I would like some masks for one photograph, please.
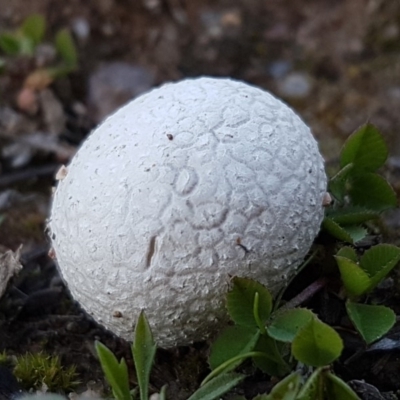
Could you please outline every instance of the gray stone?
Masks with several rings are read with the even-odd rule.
[[[300,72],[294,72],[287,75],[280,83],[278,87],[279,94],[282,96],[292,98],[303,98],[307,97],[310,93],[312,88],[311,80],[308,74]]]
[[[89,78],[88,102],[90,116],[98,123],[122,105],[140,94],[149,90],[153,85],[155,80],[153,74],[143,67],[121,62],[113,62],[101,65]]]

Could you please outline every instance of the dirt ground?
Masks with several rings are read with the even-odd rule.
[[[23,243],[22,259],[24,268],[0,303],[0,351],[6,350],[11,354],[43,350],[61,355],[66,365],[76,364],[83,383],[79,389],[84,390],[88,382],[101,386],[102,375],[94,354],[93,341],[98,338],[132,365],[127,344],[105,332],[87,318],[68,296],[52,261],[47,255],[49,244],[44,232],[55,171],[70,159],[79,144],[96,124],[112,111],[132,97],[162,82],[203,75],[224,76],[240,79],[267,89],[290,104],[311,127],[329,166],[334,163],[345,138],[362,123],[369,121],[377,125],[390,143],[390,166],[395,170],[400,164],[400,2],[382,0],[144,0],[0,0],[0,31],[15,29],[27,15],[43,13],[48,24],[46,40],[50,41],[58,29],[66,27],[73,33],[79,53],[79,69],[63,78],[58,79],[30,102],[32,109],[22,106],[19,99],[24,80],[31,69],[20,60],[0,76],[0,241],[1,247],[15,250]],[[192,347],[160,352],[152,379],[153,388],[158,389],[167,382],[171,399],[184,399],[197,388],[207,369],[206,359],[207,344],[200,344]],[[347,379],[365,379],[383,391],[399,391],[397,353],[370,356],[364,367],[341,371]],[[255,376],[239,389],[250,398],[269,386],[264,377]],[[368,366],[375,362],[384,363],[379,372],[368,371]],[[399,229],[398,217],[394,213],[390,224]],[[400,186],[396,172],[391,181],[397,190]]]

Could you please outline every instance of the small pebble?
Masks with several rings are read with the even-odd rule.
[[[101,31],[106,37],[110,37],[113,36],[116,32],[117,29],[116,28],[114,24],[105,22],[107,23],[102,24]]]
[[[21,168],[29,164],[35,153],[31,146],[24,143],[18,142],[13,142],[12,144],[6,145],[2,148],[1,153],[4,159],[6,159],[8,163],[11,168],[16,169]]]
[[[200,20],[203,25],[205,29],[206,36],[216,39],[220,38],[222,35],[221,17],[222,17],[221,13],[209,10],[204,10],[200,12]]]
[[[92,118],[98,123],[118,108],[130,100],[147,91],[153,86],[155,80],[153,74],[146,69],[140,66],[121,62],[106,63],[101,66],[90,76],[89,81],[88,100],[89,108]]]
[[[394,100],[400,100],[400,86],[394,86],[390,88],[386,91],[386,92],[388,96]]]
[[[280,79],[284,77],[291,69],[292,68],[292,64],[288,61],[282,60],[278,60],[274,62],[273,62],[269,65],[268,70],[269,74],[275,79]]]
[[[16,112],[16,111],[9,107],[0,107],[0,129],[2,136],[11,137],[17,136],[36,130],[36,123],[30,119],[26,117],[21,113]]]
[[[162,5],[160,0],[142,0],[143,4],[144,7],[149,11],[153,13],[159,13],[162,9]]]
[[[36,92],[33,89],[25,87],[27,88],[24,88],[19,92],[17,96],[17,101],[16,99],[18,109],[31,116],[35,115],[38,112],[39,108],[38,100]]]
[[[76,17],[72,22],[72,30],[76,37],[79,41],[84,43],[85,42],[89,39],[91,29],[88,20],[82,17]]]
[[[400,34],[400,29],[398,25],[399,24],[390,24],[386,26],[385,27],[382,31],[382,35],[383,39],[388,41],[391,40],[397,40]]]
[[[304,73],[298,72],[294,72],[287,75],[280,83],[278,87],[279,92],[281,96],[285,97],[294,98],[303,98],[307,97],[310,93],[312,88],[311,81],[309,75]]]
[[[221,26],[225,29],[238,29],[242,27],[243,20],[242,19],[242,15],[239,9],[233,9],[232,10],[228,10],[223,13],[220,19]]]

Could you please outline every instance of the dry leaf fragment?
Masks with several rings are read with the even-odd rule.
[[[22,266],[19,260],[20,260],[22,245],[14,253],[12,250],[8,250],[5,252],[0,254],[0,298],[2,297],[6,290],[8,283],[12,277],[18,273],[22,268]]]
[[[62,180],[67,176],[68,170],[66,166],[64,165],[62,165],[57,172],[55,178],[57,181]]]

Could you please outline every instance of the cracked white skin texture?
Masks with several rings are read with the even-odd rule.
[[[199,78],[165,85],[136,99],[122,108],[100,125],[86,140],[70,164],[66,177],[59,182],[55,193],[49,225],[60,270],[73,296],[89,314],[111,331],[128,340],[132,340],[135,322],[141,310],[145,310],[158,346],[166,348],[205,339],[226,321],[225,297],[231,276],[247,276],[262,282],[274,293],[288,281],[304,258],[319,230],[323,215],[323,199],[326,192],[326,179],[323,160],[310,130],[291,109],[265,91],[240,82],[226,79]]]

